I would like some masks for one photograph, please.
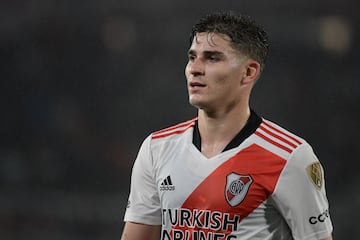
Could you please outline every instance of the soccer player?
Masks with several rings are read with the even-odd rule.
[[[190,104],[199,109],[196,118],[150,134],[143,142],[133,167],[129,199],[124,218],[125,224],[121,240],[230,240],[234,239],[249,240],[287,240],[291,239],[306,240],[332,239],[332,226],[326,194],[323,169],[311,147],[306,141],[272,122],[261,117],[249,107],[249,101],[251,90],[263,70],[268,51],[268,37],[262,27],[249,18],[230,12],[210,14],[200,19],[192,28],[188,56],[188,62],[185,71]]]

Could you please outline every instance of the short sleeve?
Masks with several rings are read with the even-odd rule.
[[[330,217],[328,200],[326,196],[324,172],[322,167],[318,159],[315,155],[310,145],[305,142],[293,152],[281,174],[273,195],[273,198],[279,210],[287,222],[292,232],[294,240],[318,240],[330,236],[333,228]]]
[[[124,221],[127,221],[145,224],[154,225],[161,225],[161,208],[160,201],[158,193],[153,169],[153,162],[150,145],[151,141],[151,137],[149,135],[144,141],[141,146],[136,159],[133,166],[131,178],[130,192],[128,200],[128,204],[127,208],[125,212]]]

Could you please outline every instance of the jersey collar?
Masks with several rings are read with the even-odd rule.
[[[229,150],[238,146],[247,138],[256,131],[256,130],[259,126],[263,120],[252,110],[249,118],[246,124],[240,131],[230,142],[224,149],[223,152]],[[198,127],[198,120],[195,121],[195,122],[192,141],[199,151],[201,151],[201,140],[200,133]]]

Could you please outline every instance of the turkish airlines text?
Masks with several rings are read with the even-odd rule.
[[[162,225],[163,227],[161,240],[229,240],[236,239],[236,236],[230,234],[237,229],[241,219],[239,215],[208,210],[190,209],[185,209],[162,209]]]

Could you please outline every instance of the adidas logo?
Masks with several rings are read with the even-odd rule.
[[[171,180],[170,175],[166,177],[161,184],[160,189],[160,191],[173,191],[175,190],[175,186],[173,185]]]

